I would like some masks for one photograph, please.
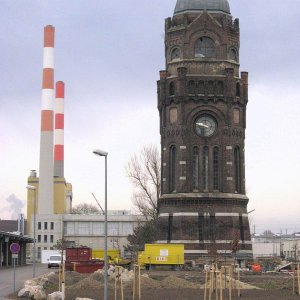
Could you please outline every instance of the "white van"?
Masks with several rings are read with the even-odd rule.
[[[48,268],[55,267],[59,267],[61,265],[62,257],[61,255],[51,255],[49,259],[48,260]]]

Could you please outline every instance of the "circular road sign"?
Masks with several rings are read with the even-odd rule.
[[[20,250],[20,245],[17,243],[12,243],[10,246],[10,250],[13,254],[17,254]]]

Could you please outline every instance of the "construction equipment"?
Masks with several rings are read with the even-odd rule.
[[[170,266],[174,268],[179,268],[184,265],[184,244],[145,244],[144,251],[140,252],[138,256],[138,264],[145,267],[147,269],[153,269],[157,266]]]

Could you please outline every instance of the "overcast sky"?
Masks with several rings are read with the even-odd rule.
[[[39,169],[39,149],[43,38],[43,26],[50,24],[56,27],[55,48],[55,81],[62,80],[66,85],[65,124],[65,178],[73,184],[74,204],[82,202],[93,203],[92,192],[103,202],[104,194],[103,172],[104,160],[91,154],[96,147],[108,151],[108,193],[109,209],[130,209],[132,189],[123,169],[133,152],[139,152],[143,145],[160,143],[156,90],[156,82],[159,77],[159,70],[164,69],[164,19],[173,15],[176,0],[129,0],[125,1],[75,0],[70,1],[56,0],[0,0],[0,43],[0,138],[1,144],[0,167],[0,218],[12,217],[11,204],[23,201],[25,210],[27,178],[31,169]],[[251,215],[251,222],[258,232],[266,229],[300,231],[300,186],[299,181],[300,159],[300,97],[298,92],[300,85],[300,51],[300,0],[230,0],[231,14],[240,19],[241,35],[241,71],[249,71],[249,96],[246,139],[246,181],[247,193],[250,199],[248,210],[256,209]]]

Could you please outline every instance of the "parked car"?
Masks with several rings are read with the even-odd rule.
[[[49,259],[48,260],[48,268],[57,267],[59,267],[61,265],[62,257],[61,255],[51,255]]]

